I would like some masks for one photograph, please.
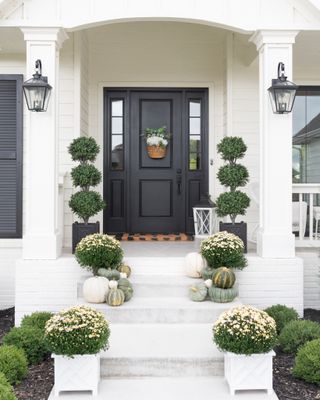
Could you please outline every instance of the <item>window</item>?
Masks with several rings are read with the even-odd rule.
[[[292,175],[293,183],[320,183],[320,87],[300,87],[297,93],[293,110],[293,135],[292,144],[293,148],[292,153]]]
[[[111,166],[112,170],[123,170],[124,166],[124,151],[123,147],[124,121],[124,99],[112,99],[111,102],[111,158]]]
[[[201,100],[189,100],[189,112],[188,116],[189,122],[189,170],[200,170],[201,168],[201,107]]]

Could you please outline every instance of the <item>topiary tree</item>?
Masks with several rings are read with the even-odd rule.
[[[218,216],[221,217],[229,216],[233,225],[235,224],[237,215],[245,215],[246,211],[250,204],[250,198],[244,193],[236,188],[245,186],[249,180],[249,174],[247,168],[236,161],[243,158],[247,149],[247,147],[241,137],[224,137],[218,145],[217,149],[223,160],[227,162],[227,164],[221,167],[218,172],[217,176],[221,184],[226,187],[229,187],[229,192],[222,193],[216,200],[216,211]]]
[[[94,162],[100,150],[100,149],[94,138],[90,137],[80,137],[73,140],[68,149],[73,161],[78,161],[81,163],[72,169],[71,174],[74,187],[80,187],[80,191],[73,194],[70,199],[69,205],[73,212],[87,225],[90,217],[93,216],[103,209],[106,205],[101,196],[98,192],[90,190],[90,187],[96,187],[101,181],[101,173],[95,166],[89,163]]]

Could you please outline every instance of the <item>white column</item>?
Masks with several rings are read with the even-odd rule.
[[[58,233],[58,112],[58,83],[59,61],[59,49],[67,36],[62,28],[22,28],[26,45],[26,74],[25,79],[31,78],[34,73],[35,61],[40,58],[42,65],[42,75],[48,77],[48,83],[53,87],[47,112],[32,112],[26,109],[25,130],[26,139],[25,164],[25,232],[23,240],[23,259],[55,259],[60,255],[62,243]]]
[[[271,80],[277,78],[277,68],[279,62],[284,62],[287,79],[292,80],[292,47],[298,32],[294,31],[257,31],[250,40],[255,43],[259,54],[259,89],[260,111],[260,227],[257,240],[257,250],[260,257],[281,258],[290,258],[295,256],[295,240],[292,231],[292,114],[273,114],[267,89],[271,86]]]

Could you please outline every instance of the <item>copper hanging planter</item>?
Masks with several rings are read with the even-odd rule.
[[[148,156],[153,159],[161,159],[165,158],[167,152],[167,148],[163,146],[148,146],[147,144],[147,148]]]

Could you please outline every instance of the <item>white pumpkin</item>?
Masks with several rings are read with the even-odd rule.
[[[112,289],[117,289],[118,285],[118,282],[116,280],[113,280],[109,281],[109,288]]]
[[[199,253],[193,252],[192,253],[188,253],[185,258],[185,272],[187,276],[195,278],[201,278],[201,272],[204,267],[206,267],[206,262],[203,257]]]
[[[106,296],[109,290],[109,282],[108,278],[95,276],[96,277],[91,277],[86,280],[83,285],[83,296],[86,301],[86,302],[93,303],[104,303],[106,298]]]
[[[120,278],[127,278],[127,273],[123,272],[120,272]]]
[[[208,288],[212,287],[213,283],[212,279],[208,279],[204,281],[206,287]]]

